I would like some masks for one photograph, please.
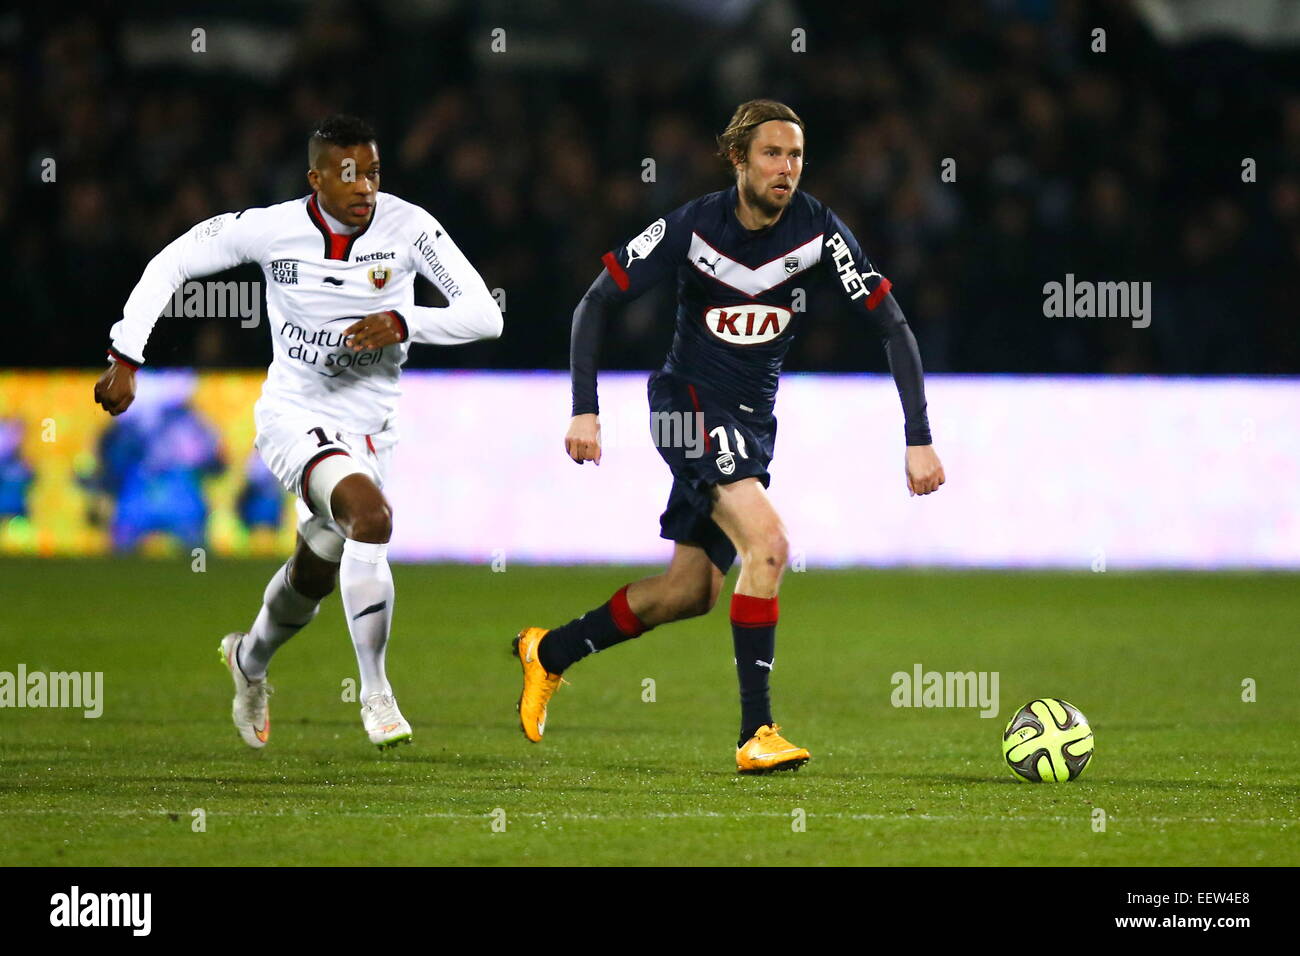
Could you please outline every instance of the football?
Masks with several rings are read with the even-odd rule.
[[[1003,752],[1006,763],[1018,779],[1031,782],[1063,782],[1076,779],[1090,763],[1094,750],[1094,735],[1084,714],[1067,701],[1054,698],[1040,698],[1027,703],[1013,715],[1003,734]]]

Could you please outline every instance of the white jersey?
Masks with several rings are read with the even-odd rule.
[[[367,226],[351,234],[333,233],[314,195],[267,207],[216,216],[201,223],[163,249],[149,264],[125,305],[123,318],[111,328],[112,355],[140,365],[151,329],[177,289],[189,280],[253,261],[263,269],[274,354],[259,404],[259,416],[297,409],[322,415],[351,433],[374,434],[392,426],[399,392],[398,379],[412,342],[451,345],[500,336],[503,324],[501,312],[482,279],[433,215],[413,204],[381,191]],[[343,331],[365,315],[392,310],[407,327],[408,337],[397,345],[355,353],[345,345]],[[427,277],[450,303],[444,308],[414,306],[414,281],[417,272]]]

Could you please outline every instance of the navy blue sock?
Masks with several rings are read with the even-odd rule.
[[[644,633],[647,629],[631,610],[626,598],[627,586],[624,586],[603,605],[564,625],[548,632],[538,645],[538,660],[550,674],[562,674],[568,667],[592,653],[603,650]]]
[[[769,688],[769,679],[774,658],[776,625],[778,618],[778,598],[766,599],[733,593],[731,607],[731,619],[741,707],[741,729],[738,747],[743,745],[761,726],[772,723]]]

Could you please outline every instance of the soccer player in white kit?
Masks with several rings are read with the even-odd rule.
[[[255,412],[257,449],[282,486],[297,496],[298,534],[296,552],[272,577],[250,631],[226,635],[219,648],[236,688],[231,714],[241,737],[251,748],[265,747],[270,731],[267,667],[274,652],[313,618],[337,579],[360,670],[362,722],[371,742],[383,749],[411,739],[411,727],[401,714],[384,668],[394,602],[394,586],[386,555],[393,515],[382,490],[397,434],[396,415],[400,371],[412,342],[452,345],[500,336],[504,318],[486,285],[437,220],[422,208],[379,190],[380,164],[374,130],[356,118],[336,115],[322,122],[309,139],[309,197],[210,218],[171,243],[149,263],[111,332],[110,365],[95,385],[95,400],[112,415],[122,414],[132,402],[148,336],[175,290],[187,280],[253,261],[265,275],[274,356]],[[415,274],[427,277],[448,301],[445,309],[414,305]]]

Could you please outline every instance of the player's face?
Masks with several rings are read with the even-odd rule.
[[[377,144],[371,143],[346,147],[330,146],[324,150],[317,168],[310,170],[308,175],[309,181],[325,211],[344,224],[361,227],[368,224],[373,213],[380,182],[380,166]]]
[[[782,120],[773,120],[761,124],[755,131],[746,162],[738,167],[740,171],[738,186],[743,190],[748,201],[769,215],[779,213],[788,205],[796,190],[802,171],[804,148],[803,131],[794,123]]]

